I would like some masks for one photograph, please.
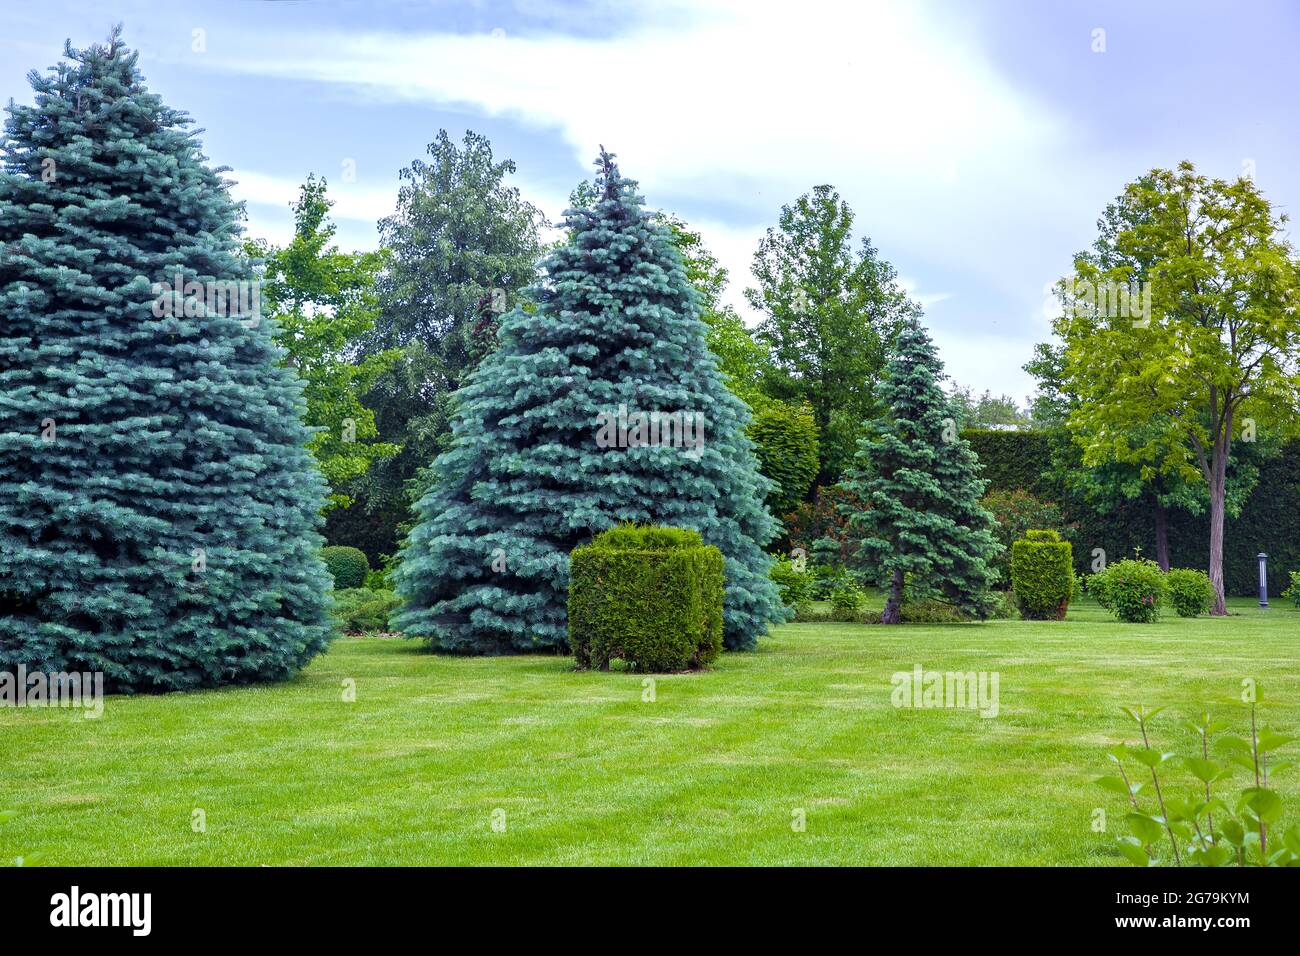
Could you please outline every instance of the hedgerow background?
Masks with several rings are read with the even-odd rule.
[[[1049,471],[1054,436],[1049,432],[1020,432],[973,429],[962,432],[981,460],[990,490],[1024,490],[1041,499],[1060,503],[1068,521],[1077,522],[1074,562],[1079,573],[1091,571],[1092,548],[1103,547],[1109,561],[1130,555],[1139,547],[1148,558],[1154,554],[1151,508],[1140,500],[1120,504],[1111,513],[1101,514],[1072,495]],[[1238,518],[1227,518],[1224,555],[1225,587],[1233,595],[1246,596],[1258,593],[1258,552],[1267,552],[1269,594],[1278,595],[1289,583],[1288,570],[1300,569],[1300,442],[1286,442],[1278,456],[1262,462],[1257,482]],[[1204,568],[1209,517],[1172,509],[1169,513],[1170,558],[1172,567]]]

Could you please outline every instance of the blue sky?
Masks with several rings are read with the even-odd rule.
[[[518,186],[554,220],[601,143],[618,153],[625,173],[639,180],[651,206],[670,209],[697,227],[732,273],[730,297],[740,307],[756,241],[784,204],[818,183],[834,183],[857,213],[857,226],[895,266],[925,311],[950,373],[959,383],[1025,398],[1032,381],[1019,369],[1048,330],[1044,291],[1091,239],[1104,204],[1142,171],[1186,158],[1218,177],[1250,174],[1277,206],[1290,210],[1300,189],[1296,147],[1294,50],[1300,37],[1300,4],[1278,2],[1043,2],[1000,0],[872,3],[742,0],[439,2],[133,2],[129,0],[45,0],[36,4],[6,3],[0,17],[0,96],[30,101],[26,71],[54,63],[66,38],[85,46],[122,21],[151,87],[196,118],[212,161],[233,167],[237,197],[247,200],[250,232],[279,242],[289,234],[288,203],[309,171],[329,179],[343,247],[372,248],[376,220],[392,210],[398,174],[445,127],[458,139],[467,127],[490,136],[497,153],[519,163]]]

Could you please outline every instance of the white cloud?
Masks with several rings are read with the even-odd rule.
[[[950,293],[921,293],[926,270],[943,268],[945,287],[961,288],[963,278],[1005,301],[1005,316],[1028,316],[1038,307],[1043,280],[1067,264],[1078,222],[1091,223],[1095,191],[1060,171],[1070,147],[1061,123],[1047,108],[1006,81],[985,55],[971,26],[948,6],[939,15],[928,6],[803,0],[793,12],[787,3],[701,0],[649,17],[629,16],[627,30],[617,36],[579,37],[555,34],[303,33],[251,39],[240,53],[207,60],[209,67],[337,85],[368,98],[471,110],[560,134],[584,170],[601,143],[613,150],[655,206],[669,200],[697,226],[733,277],[728,298],[741,308],[756,240],[786,202],[818,183],[833,182],[857,213],[858,234],[869,234],[883,255],[910,276],[916,296],[930,306],[946,301]],[[388,190],[336,196],[338,217],[376,218],[391,209],[396,183]],[[1002,344],[982,352],[1017,373],[1040,329],[1011,321],[1023,336],[1018,349]],[[285,184],[252,176],[248,193],[265,201]],[[565,205],[561,196],[542,201],[551,217]],[[989,367],[969,379],[993,387]]]
[[[373,222],[392,213],[395,207],[397,190],[396,182],[387,186],[364,186],[329,179],[326,196],[333,202],[331,212],[332,218]],[[234,198],[244,200],[251,206],[272,207],[286,211],[298,197],[303,180],[270,175],[252,171],[230,173],[228,177],[237,182],[230,192]]]

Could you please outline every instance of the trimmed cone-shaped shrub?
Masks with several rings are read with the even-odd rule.
[[[1074,585],[1072,546],[1053,530],[1028,530],[1023,539],[1012,542],[1010,568],[1012,587],[1020,614],[1027,619],[1042,620],[1062,620],[1066,616]]]
[[[455,396],[454,445],[433,464],[434,482],[417,504],[417,522],[405,543],[395,581],[406,603],[395,622],[407,635],[427,637],[434,649],[464,654],[569,649],[566,614],[571,551],[605,529],[624,521],[692,528],[721,550],[726,562],[725,643],[730,649],[750,649],[769,622],[786,618],[763,547],[779,530],[762,503],[772,484],[758,473],[746,406],[727,389],[706,343],[699,302],[667,230],[645,213],[634,183],[621,177],[608,154],[601,153],[597,203],[567,212],[568,240],[543,261],[545,280],[531,291],[537,311],[515,310],[500,323],[498,349],[486,357]]]
[[[620,526],[597,535],[591,544],[572,551],[568,605],[569,641],[579,667],[606,669],[612,659],[622,659],[639,672],[668,672],[701,667],[713,662],[721,651],[724,560],[718,548],[704,545],[698,532],[671,528]]]
[[[317,529],[326,488],[307,449],[301,385],[271,338],[272,328],[243,305],[254,304],[251,286],[223,286],[253,279],[248,262],[239,258],[239,213],[216,170],[209,168],[186,118],[146,90],[132,54],[115,31],[107,44],[66,52],[67,61],[45,76],[31,75],[36,105],[9,107],[4,167],[0,174],[0,647],[0,670],[101,671],[114,691],[159,691],[288,677],[324,647],[331,631],[325,600],[330,580],[320,559]],[[217,302],[218,289],[239,302]],[[168,291],[178,274],[183,288]]]
[[[335,589],[339,590],[363,587],[370,569],[368,559],[364,552],[352,546],[328,546],[321,549],[320,555],[332,577]]]

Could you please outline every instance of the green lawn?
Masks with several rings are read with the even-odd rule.
[[[1279,605],[1264,614],[1243,600],[1229,619],[1166,620],[1151,626],[1117,625],[1094,605],[1076,609],[1067,622],[895,627],[793,623],[776,629],[755,654],[725,654],[713,672],[656,677],[656,701],[643,703],[643,677],[625,673],[575,673],[568,658],[459,659],[435,656],[402,639],[342,638],[291,684],[147,698],[110,698],[97,722],[70,711],[0,709],[0,807],[21,815],[0,829],[0,859],[39,848],[51,864],[1115,864],[1119,859],[1090,827],[1092,808],[1105,806],[1116,823],[1123,812],[1116,799],[1090,782],[1107,770],[1104,747],[1134,735],[1119,705],[1140,702],[1188,710],[1205,704],[1245,728],[1246,710],[1237,700],[1241,678],[1256,677],[1264,691],[1264,723],[1300,732],[1300,612]],[[895,709],[889,676],[919,663],[930,670],[998,671],[1001,711],[991,720],[970,711]],[[1165,749],[1188,750],[1192,737],[1169,712],[1156,721]],[[1294,821],[1300,789],[1293,776],[1279,781]],[[206,833],[190,828],[195,808],[206,813]],[[804,833],[790,826],[796,807],[807,815]],[[341,700],[347,678],[355,680],[356,702]],[[505,831],[491,827],[496,809],[504,810]]]

